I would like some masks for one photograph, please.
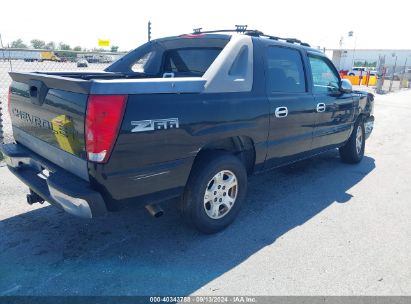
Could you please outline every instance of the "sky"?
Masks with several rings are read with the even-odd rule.
[[[411,33],[410,20],[411,5],[408,0],[386,1],[376,0],[372,1],[358,0],[329,1],[315,0],[302,1],[286,0],[282,1],[258,0],[238,1],[224,0],[191,1],[183,0],[148,0],[142,1],[120,0],[72,0],[68,1],[42,0],[33,1],[25,0],[1,0],[0,11],[0,32],[4,46],[21,37],[27,45],[34,38],[47,41],[64,42],[73,47],[77,45],[88,48],[98,47],[98,39],[109,39],[111,44],[118,46],[124,51],[130,50],[147,41],[147,21],[152,21],[152,39],[192,32],[192,28],[215,29],[231,29],[236,24],[247,24],[249,29],[258,29],[267,34],[283,37],[294,37],[308,43],[312,46],[330,49],[339,47],[339,43],[342,37],[343,48],[370,49],[411,49]],[[348,36],[348,31],[353,31],[353,37]]]

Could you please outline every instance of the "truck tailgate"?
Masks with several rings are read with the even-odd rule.
[[[85,119],[88,95],[87,81],[83,80],[31,73],[10,73],[13,81],[11,85],[9,98],[10,106],[10,113],[14,136],[16,141],[63,168],[84,179],[88,179],[84,135]]]

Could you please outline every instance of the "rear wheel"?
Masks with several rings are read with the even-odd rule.
[[[364,155],[365,145],[365,131],[363,119],[359,119],[357,123],[355,124],[354,129],[349,139],[343,147],[339,148],[340,156],[343,162],[355,164],[355,163],[359,163],[362,159]]]
[[[181,206],[183,216],[189,224],[204,233],[215,233],[227,227],[236,217],[245,198],[247,189],[247,175],[246,170],[243,164],[236,156],[226,153],[215,153],[201,159],[194,167],[187,184]]]

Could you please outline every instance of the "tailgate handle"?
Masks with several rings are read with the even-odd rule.
[[[37,80],[30,80],[29,85],[29,87],[30,99],[32,103],[37,105],[41,105],[43,104],[48,91],[48,87],[41,81]]]

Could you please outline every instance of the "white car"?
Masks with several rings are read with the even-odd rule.
[[[378,72],[376,71],[378,70],[374,70],[367,67],[353,67],[348,73],[349,76],[366,76],[368,71],[369,73],[370,71],[370,76],[376,76]]]
[[[88,61],[85,59],[81,59],[77,61],[77,67],[88,67]]]

